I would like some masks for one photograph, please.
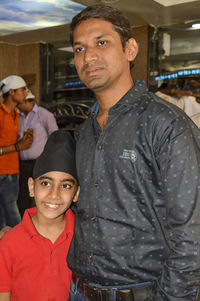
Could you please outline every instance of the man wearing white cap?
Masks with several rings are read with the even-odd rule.
[[[37,105],[35,101],[35,96],[28,88],[27,92],[26,101],[23,103],[19,103],[17,107],[19,108],[20,112],[20,124],[19,137],[23,137],[23,132],[29,128],[33,128],[34,138],[33,143],[29,149],[19,151],[20,165],[19,190],[18,200],[17,202],[18,206],[21,216],[23,216],[25,210],[33,206],[33,199],[29,196],[28,182],[28,178],[32,176],[33,169],[35,162],[36,158],[38,158],[42,152],[45,144],[48,138],[51,133],[58,129],[58,127],[54,115],[43,107]]]
[[[24,102],[27,95],[25,81],[20,76],[12,75],[7,77],[0,82],[0,95],[3,95],[3,101],[0,105],[0,229],[4,227],[5,225],[13,227],[20,222],[20,216],[16,202],[18,193],[19,185],[18,181],[19,177],[19,166],[18,151],[29,148],[33,140],[33,135],[32,130],[28,129],[24,134],[22,138],[18,140],[19,122],[19,114],[16,108],[17,105]]]

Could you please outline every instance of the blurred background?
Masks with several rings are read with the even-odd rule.
[[[74,66],[72,49],[69,43],[69,27],[72,17],[88,5],[103,3],[120,9],[126,14],[132,25],[134,36],[139,44],[139,53],[132,70],[133,80],[144,78],[150,90],[155,92],[163,83],[171,95],[177,96],[178,91],[190,91],[199,101],[200,90],[200,1],[196,0],[95,0],[38,0],[34,1],[26,0],[1,0],[0,7],[0,79],[12,74],[17,74],[23,77],[32,91],[36,96],[36,101],[54,113],[59,127],[76,128],[88,117],[88,109],[95,100],[93,94],[79,79]]]

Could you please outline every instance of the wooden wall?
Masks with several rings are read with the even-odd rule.
[[[0,42],[0,80],[10,75],[18,75],[23,77],[26,82],[28,87],[32,90],[33,93],[36,97],[36,101],[39,102],[40,98],[40,87],[41,83],[40,72],[40,43],[20,44],[19,45],[6,43],[4,42]]]
[[[134,62],[134,65],[131,71],[132,76],[134,80],[139,79],[144,79],[147,85],[148,85],[148,54],[149,48],[148,50],[149,44],[148,40],[149,32],[149,27],[147,26],[141,26],[139,27],[133,27],[133,31],[134,37],[137,42],[139,47],[139,51],[137,56]]]

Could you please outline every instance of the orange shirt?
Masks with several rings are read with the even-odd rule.
[[[11,145],[16,143],[18,139],[19,123],[19,114],[16,108],[15,111],[15,119],[13,116],[10,110],[2,103],[0,105],[0,146],[6,146]],[[19,173],[19,165],[18,154],[17,152],[13,152],[0,156],[0,174],[12,174]]]

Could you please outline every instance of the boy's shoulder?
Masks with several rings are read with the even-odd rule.
[[[0,248],[2,245],[9,244],[15,244],[17,245],[19,241],[18,240],[19,238],[23,238],[24,234],[24,229],[21,222],[19,224],[12,228],[6,233],[5,234],[1,240],[0,241]]]

